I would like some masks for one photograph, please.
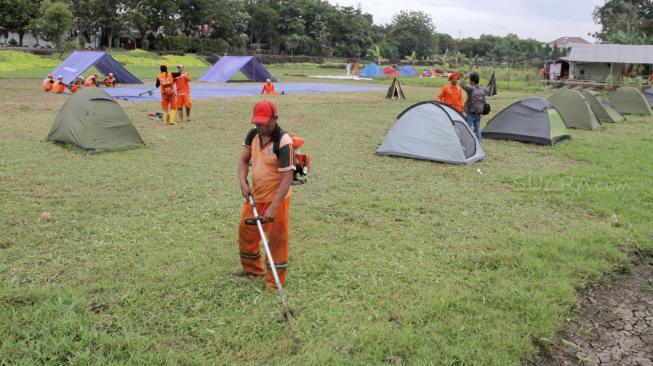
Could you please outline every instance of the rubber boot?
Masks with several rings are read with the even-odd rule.
[[[167,111],[163,111],[162,125],[163,124],[165,127],[168,123],[168,113]]]
[[[170,119],[169,124],[172,125],[176,125],[176,109],[171,109],[170,112]]]

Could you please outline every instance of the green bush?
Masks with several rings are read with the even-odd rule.
[[[19,42],[14,39],[13,38],[9,40],[8,43],[9,46],[18,46]]]

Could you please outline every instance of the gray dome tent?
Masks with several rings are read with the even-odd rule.
[[[537,143],[548,145],[552,145],[561,140],[571,138],[567,129],[561,117],[551,103],[539,97],[529,97],[516,102],[502,110],[490,120],[482,132],[482,136],[491,139],[503,139]]]
[[[647,115],[652,115],[651,109],[646,99],[639,90],[631,86],[622,86],[610,94],[610,100],[613,104],[618,112],[622,114]]]
[[[82,149],[94,152],[115,149],[120,149],[144,144],[143,140],[122,108],[110,95],[98,88],[83,88],[78,92],[72,95],[63,106],[55,120],[46,141],[72,144]]]
[[[484,158],[485,154],[476,138],[466,123],[462,115],[447,105],[436,102],[427,101],[410,106],[399,115],[396,122],[387,134],[377,151],[378,155],[389,155],[457,164],[467,164]]]
[[[561,89],[548,98],[560,115],[568,128],[573,128],[589,130],[593,130],[600,127],[599,123],[590,105],[583,95],[577,90],[565,89]]]
[[[614,123],[623,121],[624,117],[611,106],[601,93],[587,89],[583,89],[578,91],[584,96],[586,100],[590,105],[593,111],[600,123]]]

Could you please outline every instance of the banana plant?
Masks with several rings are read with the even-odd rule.
[[[414,67],[417,60],[417,56],[415,51],[413,51],[411,55],[407,56],[405,56],[403,60],[413,65],[413,67]]]
[[[368,49],[368,52],[374,57],[377,62],[378,65],[380,65],[384,62],[385,62],[389,61],[387,59],[383,58],[381,50],[379,46],[375,44],[372,48]]]

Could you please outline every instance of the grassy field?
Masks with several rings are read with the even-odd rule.
[[[483,141],[488,158],[471,166],[456,166],[374,155],[375,150],[398,113],[410,104],[434,97],[434,88],[406,85],[407,101],[389,101],[380,93],[297,95],[277,97],[283,127],[307,139],[304,151],[312,155],[314,170],[307,184],[294,188],[291,221],[291,255],[287,288],[292,306],[298,307],[299,348],[293,347],[286,326],[275,323],[281,309],[277,296],[261,291],[262,282],[234,279],[229,273],[238,266],[237,221],[242,202],[236,176],[237,161],[255,97],[194,101],[193,125],[186,129],[164,128],[147,118],[147,112],[159,110],[157,103],[121,103],[147,143],[143,148],[93,155],[43,142],[66,96],[41,93],[38,80],[5,79],[0,91],[11,96],[0,107],[4,119],[0,140],[0,365],[66,364],[77,365],[133,364],[202,365],[218,364],[361,365],[391,363],[446,365],[518,365],[537,352],[533,339],[551,339],[576,302],[576,289],[630,263],[626,251],[632,246],[653,253],[653,171],[649,168],[653,152],[651,118],[635,118],[591,132],[573,130],[573,140],[550,147],[502,141]],[[495,112],[527,93],[502,92],[490,102]]]

